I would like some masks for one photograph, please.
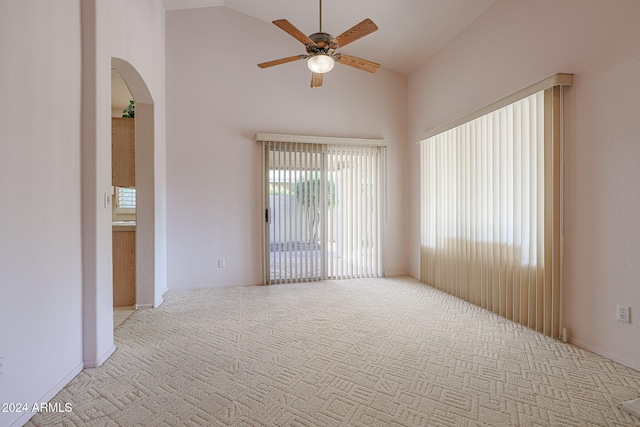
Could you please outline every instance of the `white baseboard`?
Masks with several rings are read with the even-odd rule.
[[[209,284],[190,286],[186,287],[174,288],[170,288],[167,290],[172,291],[186,291],[207,289],[230,288],[241,287],[264,286],[263,282],[256,284]]]
[[[163,296],[165,295],[168,290],[168,288],[166,288],[158,294],[154,303],[154,308],[158,308],[159,307],[163,304],[164,300]]]
[[[85,364],[81,363],[70,371],[70,372],[38,400],[38,403],[42,402],[43,403],[48,402],[56,395],[72,380],[84,369],[84,365]],[[10,427],[14,427],[21,426],[27,423],[37,412],[29,412],[24,413],[10,424]]]
[[[116,350],[117,348],[114,344],[111,348],[100,357],[95,360],[89,361],[85,361],[84,364],[84,368],[95,368],[101,366]]]
[[[153,309],[155,305],[151,304],[136,304],[135,306],[135,310],[144,310]]]
[[[603,350],[596,347],[585,344],[579,341],[573,339],[569,336],[568,342],[576,346],[597,354],[607,358],[635,370],[640,371],[640,366],[637,361],[628,360],[617,355]]]

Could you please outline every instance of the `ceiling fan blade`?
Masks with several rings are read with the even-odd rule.
[[[312,76],[311,83],[310,87],[315,89],[316,88],[322,86],[323,80],[323,75],[325,74],[316,73],[312,73]]]
[[[258,64],[258,67],[262,68],[266,68],[294,61],[307,58],[307,55],[297,55],[289,57],[288,57],[275,60]]]
[[[292,36],[302,43],[306,45],[314,45],[315,43],[307,36],[298,29],[286,19],[276,20],[271,22]]]
[[[343,47],[379,29],[377,26],[371,19],[367,18],[358,24],[336,37],[333,41],[337,43],[339,47]]]
[[[341,54],[341,58],[335,60],[338,62],[352,67],[354,67],[371,73],[375,73],[380,67],[380,64],[374,62],[351,56],[345,54]]]

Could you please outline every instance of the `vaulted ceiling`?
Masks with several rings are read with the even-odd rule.
[[[323,31],[336,36],[366,18],[372,19],[379,27],[378,31],[351,44],[342,51],[346,53],[380,63],[383,67],[405,75],[409,74],[427,60],[492,4],[494,0],[324,0],[322,14]],[[279,0],[275,1],[253,0],[163,0],[166,10],[222,6],[270,23],[277,19],[286,19],[307,35],[318,32],[319,28],[319,0]],[[274,25],[272,31],[282,31]],[[270,59],[268,54],[264,59]]]

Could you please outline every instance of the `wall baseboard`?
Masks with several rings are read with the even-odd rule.
[[[635,370],[640,371],[640,366],[637,361],[628,360],[620,357],[618,355],[608,352],[596,347],[582,343],[581,341],[575,340],[569,336],[568,342],[571,344],[594,353],[607,358],[613,361]]]
[[[111,348],[100,357],[95,360],[91,361],[85,361],[84,364],[84,368],[95,368],[100,366],[115,352],[117,348],[114,344]]]
[[[162,291],[161,291],[157,297],[155,302],[154,303],[154,308],[158,308],[159,307],[164,303],[164,295],[167,293],[168,289],[169,288],[166,288]]]
[[[56,395],[84,369],[84,364],[82,363],[74,368],[46,393],[38,400],[37,404],[48,402]],[[16,426],[21,426],[27,423],[37,412],[24,412],[21,416],[14,420],[10,425],[10,427]],[[36,404],[36,402],[32,402],[32,406]]]
[[[242,287],[260,286],[264,286],[264,283],[248,284],[236,284],[232,283],[228,284],[207,284],[191,286],[176,288],[170,288],[167,290],[172,292],[177,291],[187,291],[207,289],[229,288]]]

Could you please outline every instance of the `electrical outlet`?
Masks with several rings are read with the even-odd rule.
[[[226,267],[226,263],[225,259],[219,259],[218,262],[218,268],[224,268]]]
[[[630,323],[630,308],[629,306],[625,306],[618,304],[616,307],[616,320],[626,323]]]

